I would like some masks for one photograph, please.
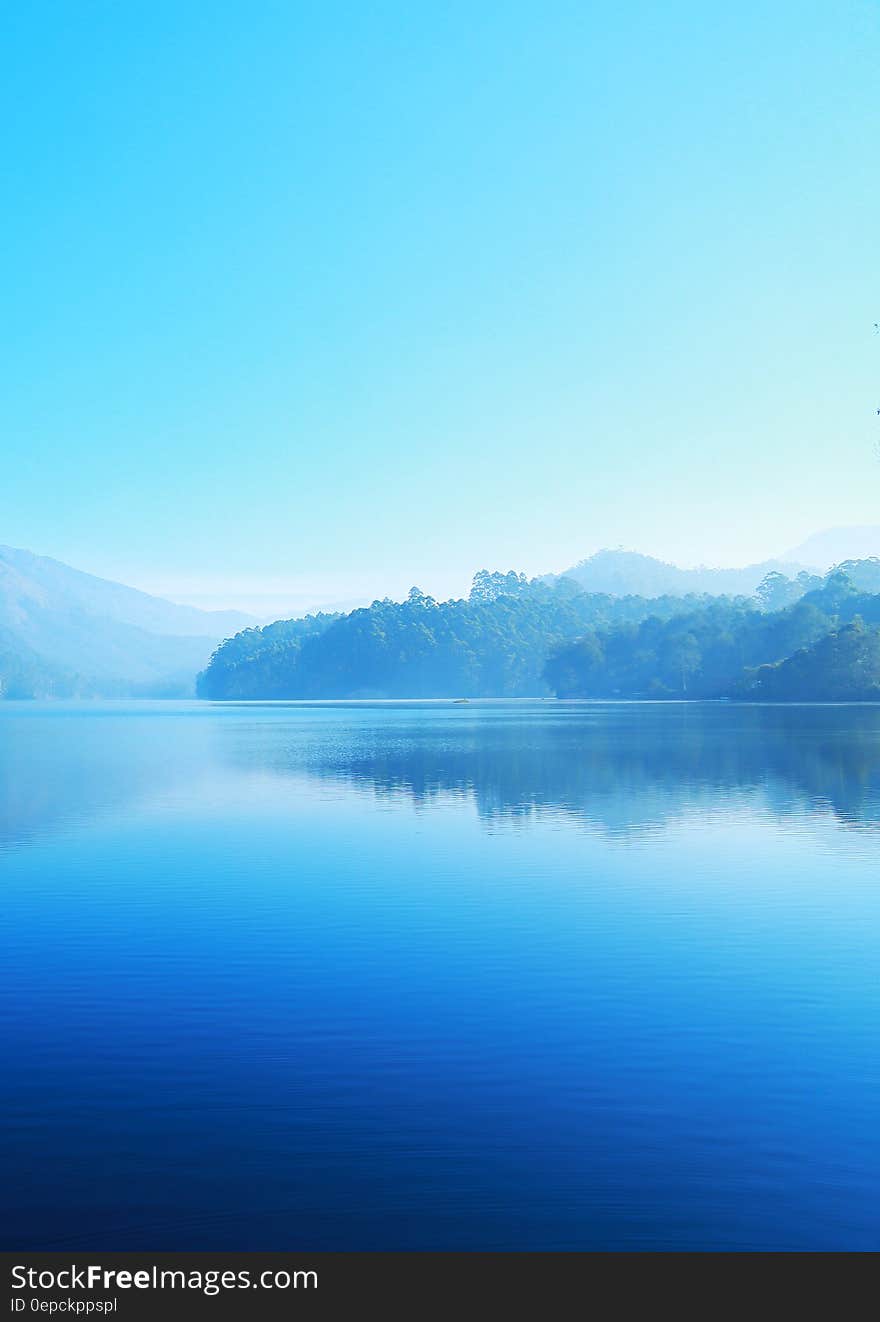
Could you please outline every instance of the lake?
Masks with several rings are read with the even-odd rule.
[[[533,702],[227,705],[171,703],[53,705],[0,703],[0,872],[2,876],[3,1248],[35,1249],[880,1249],[880,708]]]

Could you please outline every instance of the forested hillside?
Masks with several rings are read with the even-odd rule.
[[[770,576],[761,595],[752,601],[720,599],[666,621],[650,616],[638,624],[591,629],[571,643],[555,650],[547,661],[546,678],[559,697],[692,698],[745,697],[791,700],[861,699],[872,696],[880,682],[875,642],[880,621],[880,594],[860,591],[854,579],[873,585],[880,564],[869,562],[830,573],[819,588],[806,592],[795,604],[769,610],[766,605],[785,593],[785,585]]]
[[[746,677],[735,696],[767,701],[880,701],[880,628],[867,626],[858,616],[854,621],[822,637],[811,647],[801,650],[777,664],[764,665]]]
[[[823,579],[803,572],[793,579],[772,570],[751,597],[665,596],[652,598],[583,592],[571,579],[529,580],[520,574],[478,573],[468,598],[439,603],[414,587],[405,602],[381,601],[344,615],[316,615],[246,631],[220,645],[198,682],[199,695],[213,699],[326,699],[456,697],[707,698],[759,696],[821,698],[832,690],[820,683],[820,668],[832,657],[833,646],[817,647],[851,625],[861,631],[857,648],[843,632],[834,655],[834,693],[872,694],[873,641],[880,618],[880,561],[851,562]]]
[[[550,650],[590,628],[607,628],[616,623],[638,623],[650,613],[664,620],[709,599],[670,597],[648,599],[584,593],[567,579],[547,585],[514,573],[492,574],[483,571],[476,576],[469,598],[438,602],[414,587],[404,603],[383,600],[340,617],[318,616],[248,631],[220,646],[198,684],[199,695],[211,698],[358,698],[462,696],[537,696],[551,693],[543,672]]]

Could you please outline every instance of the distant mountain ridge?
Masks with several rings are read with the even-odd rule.
[[[858,561],[880,556],[880,525],[860,525],[856,526],[830,528],[812,535],[799,545],[783,555],[782,559],[786,566],[786,572],[790,572],[792,563],[804,564],[822,570],[827,570],[846,561]]]
[[[701,567],[686,569],[634,551],[604,549],[557,575],[547,575],[545,581],[557,581],[561,578],[571,579],[586,591],[621,596],[633,595],[647,597],[698,594],[751,596],[768,573],[783,573],[790,577],[811,567],[807,564],[796,564],[778,559],[768,560],[742,568],[721,568]]]
[[[256,623],[255,618],[240,611],[208,611],[174,603],[130,587],[80,571],[54,559],[16,548],[0,545],[0,583],[10,584],[13,575],[19,576],[21,590],[30,598],[52,605],[99,614],[157,635],[221,638]]]
[[[182,696],[193,691],[194,678],[218,642],[254,622],[240,612],[206,612],[162,600],[123,585],[89,575],[54,560],[4,545],[0,550],[0,696]]]

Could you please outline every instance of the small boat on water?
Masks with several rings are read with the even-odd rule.
[[[454,705],[465,704],[469,704],[469,699],[465,698],[462,698],[454,700]]]

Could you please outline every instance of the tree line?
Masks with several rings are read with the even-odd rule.
[[[414,587],[403,603],[385,599],[346,614],[317,614],[244,631],[219,646],[198,682],[198,693],[207,699],[308,699],[457,697],[714,698],[879,698],[880,560],[847,563],[827,576],[769,574],[753,597],[669,596],[650,598],[584,592],[573,580],[538,581],[517,573],[478,572],[468,598],[439,602]]]

